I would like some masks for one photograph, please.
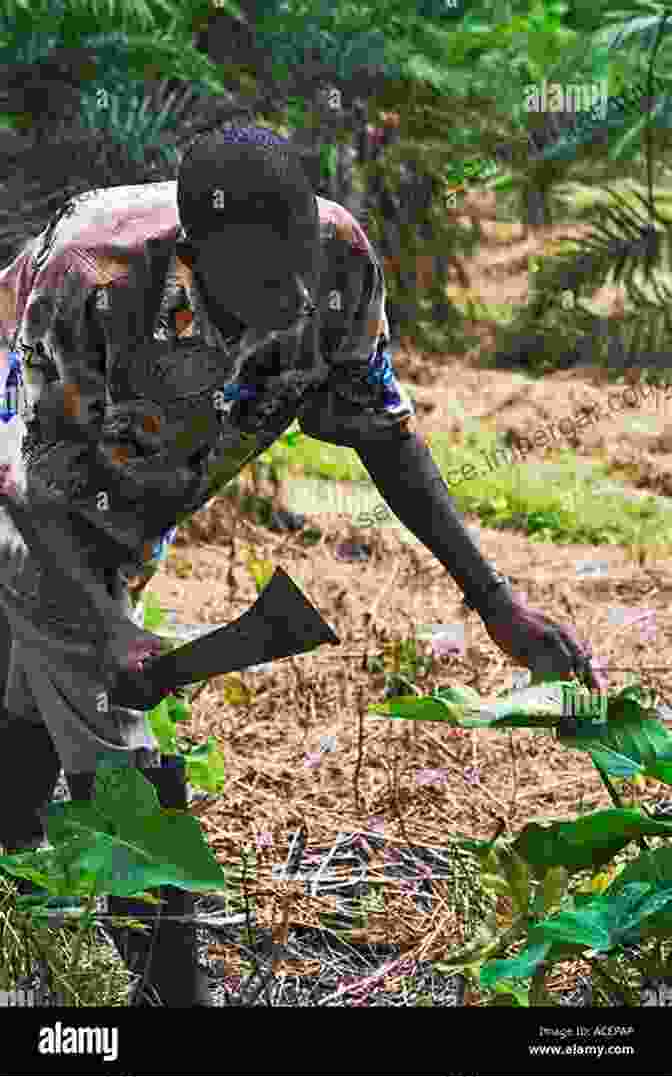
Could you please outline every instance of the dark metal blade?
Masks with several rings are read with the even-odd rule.
[[[120,705],[146,709],[156,706],[167,695],[179,687],[273,660],[309,652],[323,643],[340,644],[339,638],[283,569],[277,569],[271,581],[251,608],[233,622],[181,647],[166,655],[151,659],[143,665],[143,674],[124,674],[119,676],[115,688],[109,692],[111,701]]]

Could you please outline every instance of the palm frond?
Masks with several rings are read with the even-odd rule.
[[[642,207],[634,206],[610,186],[600,186],[611,199],[593,209],[592,230],[585,238],[557,237],[567,244],[563,252],[544,258],[532,278],[531,299],[512,326],[500,335],[500,355],[508,345],[514,350],[516,340],[535,365],[562,365],[562,355],[603,365],[613,373],[630,368],[669,369],[672,334],[670,271],[672,264],[672,225],[636,191],[631,192]],[[593,312],[586,304],[603,286],[622,284],[629,309],[627,314],[606,318]],[[562,300],[568,292],[574,297],[567,308]]]
[[[168,78],[154,84],[128,80],[118,82],[115,91],[104,90],[96,84],[88,85],[74,96],[72,115],[59,117],[36,138],[34,129],[23,135],[11,130],[0,130],[0,175],[8,178],[0,188],[0,265],[8,264],[30,238],[38,235],[67,200],[90,189],[175,179],[182,154],[195,137],[232,119],[252,117],[231,92],[212,97],[202,86],[178,83]]]
[[[600,204],[595,208],[592,234],[579,239],[567,236],[559,237],[560,242],[565,241],[574,246],[576,253],[567,253],[545,260],[539,272],[534,275],[534,298],[529,307],[530,317],[538,317],[564,291],[579,292],[583,289],[593,293],[610,281],[614,283],[624,282],[626,289],[633,290],[633,278],[636,273],[642,274],[646,282],[650,282],[656,271],[667,272],[672,241],[672,226],[653,208],[652,213],[644,197],[634,190],[632,195],[643,203],[644,213],[629,204],[622,195],[610,187],[603,187],[612,199],[612,203]]]
[[[82,127],[91,131],[103,131],[127,150],[132,160],[140,161],[153,149],[169,161],[176,161],[176,146],[166,136],[175,133],[204,95],[196,89],[188,87],[181,92],[167,93],[167,79],[148,91],[146,85],[129,81],[112,93],[101,88],[85,90],[81,96]]]
[[[235,83],[235,67],[227,72],[226,65],[217,65],[195,47],[190,34],[158,31],[149,33],[114,30],[102,32],[94,23],[87,32],[82,32],[75,46],[64,43],[63,35],[43,33],[32,29],[25,34],[8,27],[0,16],[0,61],[2,75],[3,97],[9,93],[16,104],[6,111],[24,112],[23,101],[33,86],[58,88],[62,85],[75,89],[85,83],[112,90],[130,80],[143,81],[161,76],[194,83],[211,93],[220,94],[227,92],[222,76]],[[41,99],[42,107],[49,98],[48,89]]]
[[[228,91],[223,79],[236,72],[233,66],[228,73],[224,65],[214,65],[210,59],[197,50],[191,42],[167,33],[155,35],[149,34],[130,33],[125,35],[124,48],[124,59],[126,63],[126,76],[143,79],[147,76],[148,71],[174,79],[184,81],[198,82],[212,93],[220,94]]]

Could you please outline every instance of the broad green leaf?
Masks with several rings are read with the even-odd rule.
[[[560,737],[560,741],[570,747],[589,752],[597,764],[610,773],[623,777],[641,774],[672,785],[672,735],[661,720],[655,717],[655,711],[644,708],[639,700],[637,686],[630,686],[609,702],[608,721],[600,732],[587,738],[579,736],[570,738]]]
[[[453,704],[428,696],[421,697],[415,696],[400,696],[379,704],[374,704],[368,707],[368,712],[374,714],[390,718],[447,722],[451,724],[458,724],[458,719],[462,714],[462,707],[457,704]]]
[[[369,713],[396,719],[423,721],[441,721],[467,729],[488,728],[553,728],[557,723],[557,717],[512,712],[499,717],[491,715],[497,705],[481,701],[479,709],[471,704],[453,703],[437,694],[430,696],[401,696],[390,699],[383,703],[371,705],[368,709]],[[480,715],[487,714],[487,718],[478,716],[480,710]]]
[[[618,892],[627,884],[634,881],[648,882],[656,886],[672,886],[672,847],[664,846],[656,849],[643,851],[638,857],[627,864],[609,886],[609,893],[613,894]]]
[[[143,817],[133,821],[126,819],[113,836],[106,832],[107,825],[91,807],[78,805],[76,813],[71,805],[51,805],[48,810],[47,829],[50,840],[60,841],[65,834],[73,834],[83,843],[67,865],[73,879],[84,876],[97,879],[96,892],[127,896],[165,884],[192,890],[220,890],[225,882],[224,875],[205,842],[198,821],[184,813],[163,811],[156,817]],[[72,813],[67,821],[57,818],[57,811],[63,816],[69,806]]]
[[[38,850],[28,853],[5,855],[0,857],[0,868],[5,872],[15,877],[27,880],[52,893],[57,893],[58,881],[62,874],[57,865],[50,850]]]
[[[165,698],[170,718],[175,723],[188,721],[191,717],[191,711],[189,705],[172,695]]]
[[[187,768],[187,778],[191,784],[212,794],[218,794],[222,792],[225,784],[225,766],[223,757],[217,745],[216,739],[210,736],[206,744],[193,749],[184,755]]]
[[[166,618],[158,599],[152,592],[145,591],[143,598],[144,602],[143,623],[146,630],[154,632],[165,624]]]
[[[634,810],[613,808],[594,812],[569,822],[553,822],[546,826],[535,823],[528,824],[517,838],[513,846],[540,879],[549,868],[563,865],[570,873],[592,869],[596,870],[608,862],[631,841],[643,836],[672,836],[672,823],[653,820]]]
[[[88,837],[72,833],[54,848],[36,850],[32,852],[0,858],[0,862],[8,873],[29,880],[45,891],[55,899],[79,896],[85,897],[96,891],[95,886],[96,882],[95,873],[86,871],[73,871],[72,864],[81,851],[90,843]],[[49,899],[41,895],[28,895],[25,904],[41,905],[49,903]]]
[[[567,891],[569,880],[569,875],[563,865],[548,869],[545,875],[538,895],[540,912],[546,914],[559,905]]]
[[[672,887],[655,893],[650,883],[642,882],[631,882],[613,894],[605,893],[595,898],[580,909],[562,911],[554,917],[537,924],[534,929],[534,935],[557,941],[579,943],[599,952],[605,952],[621,943],[629,943],[640,938],[642,922],[672,902]]]
[[[528,912],[530,899],[530,872],[529,867],[525,860],[513,848],[500,858],[503,870],[509,883],[511,895],[520,915],[526,916]]]
[[[654,850],[643,851],[638,857],[625,866],[612,882],[605,893],[614,896],[625,886],[632,882],[650,882],[657,892],[672,887],[672,847],[661,847]],[[672,936],[672,907],[665,907],[660,910],[652,913],[640,927],[640,934],[643,939],[655,937],[665,939]]]
[[[655,892],[648,893],[630,915],[625,917],[620,926],[624,936],[632,937],[632,930],[636,929],[636,937],[640,936],[642,921],[651,920],[655,914],[663,910],[672,911],[672,886]],[[627,884],[633,887],[640,884]]]
[[[155,787],[136,767],[122,768],[104,765],[99,767],[96,772],[92,805],[96,811],[106,818],[113,820],[119,815],[120,811],[125,811],[130,799],[133,805],[133,813],[144,816],[156,814],[161,808]]]
[[[156,707],[149,711],[147,715],[152,731],[158,742],[161,752],[166,755],[176,755],[178,750],[175,724],[170,716],[168,700],[164,699]]]
[[[514,958],[489,962],[481,968],[480,982],[483,987],[489,987],[502,979],[530,977],[546,958],[559,960],[563,948],[568,946],[603,952],[609,951],[622,942],[627,943],[639,936],[641,921],[672,901],[672,888],[665,893],[651,894],[649,884],[632,883],[616,899],[601,895],[576,910],[564,910],[534,926],[528,935],[528,946]]]
[[[594,763],[608,774],[621,778],[629,778],[641,775],[644,769],[642,765],[609,748],[601,746],[590,749],[587,749]]]
[[[579,910],[562,910],[553,917],[542,921],[536,925],[535,930],[549,941],[558,941],[574,943],[597,951],[608,950],[612,944],[609,922],[605,914],[605,899],[600,896],[599,903],[592,903]]]
[[[480,973],[480,983],[483,988],[492,988],[497,982],[504,980],[526,978],[531,977],[539,965],[543,962],[551,948],[551,941],[545,941],[527,947],[513,958],[493,960],[482,966]]]
[[[555,728],[565,715],[565,693],[568,688],[575,689],[575,683],[553,680],[531,686],[494,701],[484,700],[465,688],[448,687],[437,691],[430,696],[400,696],[369,707],[370,713],[396,719],[442,721],[465,728]],[[599,766],[616,775],[628,777],[643,773],[662,781],[672,782],[672,737],[661,721],[639,703],[636,690],[629,694],[625,691],[609,701],[608,722],[580,721],[577,733],[559,738],[567,746],[591,752]]]
[[[449,703],[455,703],[468,706],[481,707],[481,699],[479,695],[472,687],[464,685],[465,686],[443,686],[437,689],[434,695],[444,700]]]
[[[530,1004],[529,997],[529,990],[517,987],[514,985],[501,983],[497,983],[491,988],[497,995],[513,997],[518,1006],[529,1008]],[[507,1001],[503,998],[503,1002]]]
[[[496,729],[519,728],[554,729],[558,720],[555,716],[548,716],[542,713],[535,714],[531,712],[513,712],[505,717],[493,717],[481,718],[463,717],[458,724],[463,728],[487,728]]]
[[[513,692],[508,696],[493,702],[483,702],[481,712],[483,716],[501,719],[516,715],[537,715],[562,717],[564,709],[564,689],[570,686],[574,687],[573,682],[561,682],[556,680],[552,682],[535,683],[523,689]]]
[[[94,802],[69,802],[49,805],[46,814],[48,840],[57,847],[56,855],[63,858],[63,870],[74,880],[96,878],[96,893],[110,893],[123,896],[169,884],[185,889],[208,890],[221,888],[225,880],[221,869],[205,841],[198,821],[185,812],[160,810],[155,789],[136,768],[110,768],[114,775],[99,767],[97,778],[104,772],[102,786],[98,784]]]

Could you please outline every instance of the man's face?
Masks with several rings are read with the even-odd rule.
[[[226,231],[203,243],[195,245],[195,267],[204,283],[208,308],[213,320],[217,321],[217,311],[235,315],[244,325],[262,331],[290,329],[315,300],[314,267],[315,249],[309,245],[291,244],[265,226],[242,224],[227,227]]]

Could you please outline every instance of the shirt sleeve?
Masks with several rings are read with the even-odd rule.
[[[311,396],[299,413],[300,427],[305,434],[331,443],[353,447],[375,438],[395,427],[412,423],[415,413],[413,402],[396,377],[391,356],[389,326],[385,308],[385,288],[382,268],[373,254],[360,254],[348,275],[349,292],[357,297],[352,307],[342,315],[342,329],[338,345],[325,355],[330,370],[327,384]],[[331,289],[326,296],[326,320],[328,325],[333,319],[328,307],[340,293]],[[333,330],[328,328],[327,339]]]

